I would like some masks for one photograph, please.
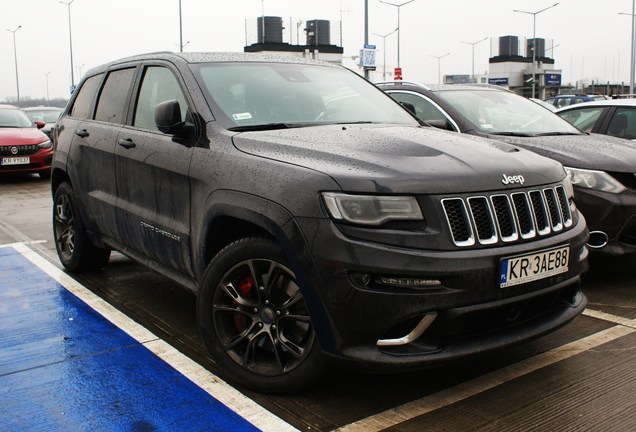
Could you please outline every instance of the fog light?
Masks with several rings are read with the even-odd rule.
[[[442,283],[440,280],[428,279],[402,278],[390,277],[379,277],[378,282],[384,285],[399,287],[410,287],[414,288],[421,287],[434,287],[442,285]]]

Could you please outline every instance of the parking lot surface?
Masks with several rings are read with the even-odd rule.
[[[51,231],[51,198],[47,182],[35,176],[9,176],[0,178],[0,245],[13,245],[0,248],[0,342],[0,400],[5,408],[0,420],[12,430],[51,430],[42,423],[10,423],[24,416],[22,409],[57,413],[42,420],[62,429],[79,427],[85,420],[98,427],[132,430],[211,430],[215,424],[221,431],[225,420],[214,419],[216,407],[228,415],[233,429],[347,431],[398,430],[402,431],[445,430],[513,431],[528,430],[580,431],[589,430],[636,431],[636,299],[636,257],[613,259],[594,257],[583,288],[590,301],[585,314],[557,332],[517,347],[429,370],[391,375],[371,375],[352,370],[331,369],[317,385],[297,394],[273,396],[228,387],[215,377],[221,373],[207,355],[196,330],[194,296],[168,280],[116,253],[104,270],[76,277],[63,273],[55,255]],[[75,338],[91,340],[85,351],[68,351],[64,341],[46,336],[46,323],[71,326]],[[71,309],[91,317],[91,324],[76,322],[75,316],[47,316],[51,306],[62,300],[71,302]],[[21,317],[19,305],[28,302],[43,308],[33,318]],[[145,406],[141,390],[158,397],[163,393],[170,400]],[[126,420],[112,416],[114,405]],[[88,376],[96,381],[82,386]],[[74,376],[72,366],[82,366]],[[19,338],[15,325],[25,335]],[[16,349],[6,350],[11,341]]]

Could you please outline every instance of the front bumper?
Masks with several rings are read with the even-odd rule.
[[[591,245],[592,250],[611,255],[620,255],[632,253],[636,253],[636,191],[629,189],[622,193],[615,194],[584,188],[575,188],[575,201],[579,210],[586,218],[591,235]],[[604,246],[601,242],[604,236],[599,233],[605,233],[607,240]]]
[[[588,267],[586,242],[588,234],[584,221],[581,217],[576,226],[566,232],[533,242],[472,250],[443,251],[410,249],[349,239],[330,220],[296,220],[313,255],[313,267],[296,262],[297,271],[322,349],[333,358],[372,370],[385,370],[387,366],[399,369],[410,369],[457,359],[506,346],[548,333],[574,319],[586,307],[587,299],[579,289],[582,278]],[[568,272],[517,286],[498,288],[500,259],[557,246],[569,244],[571,253]],[[434,312],[437,316],[422,335],[409,343],[401,345],[378,346],[379,341],[398,339],[410,333],[426,315]],[[401,287],[389,286],[377,282],[380,276],[408,279],[412,278],[442,281],[440,286]]]
[[[29,164],[13,165],[0,165],[0,173],[34,173],[45,172],[51,169],[53,154],[53,147],[45,149],[39,149],[36,153],[24,155],[29,157]],[[0,157],[10,157],[13,155],[1,153]],[[15,156],[23,156],[22,154],[18,154]]]

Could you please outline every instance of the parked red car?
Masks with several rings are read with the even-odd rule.
[[[37,173],[44,178],[49,177],[53,152],[51,140],[40,130],[46,124],[43,122],[32,122],[23,111],[13,105],[0,105],[0,173],[7,173],[28,172]]]

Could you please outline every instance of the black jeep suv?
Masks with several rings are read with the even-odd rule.
[[[72,272],[93,270],[105,265],[114,249],[184,285],[198,295],[198,322],[206,345],[225,378],[261,391],[280,392],[302,387],[316,377],[329,359],[379,370],[411,369],[465,357],[539,336],[562,326],[583,311],[587,301],[578,288],[587,266],[587,227],[572,202],[572,188],[560,164],[514,146],[423,127],[387,95],[351,71],[327,63],[244,54],[156,53],[124,59],[88,71],[57,124],[52,178],[54,236],[61,263]]]

